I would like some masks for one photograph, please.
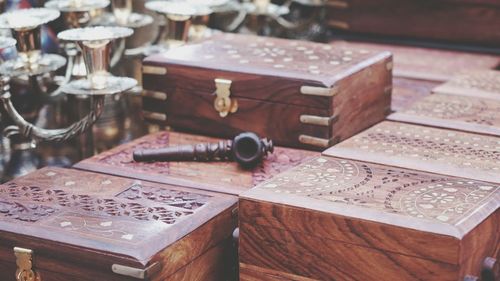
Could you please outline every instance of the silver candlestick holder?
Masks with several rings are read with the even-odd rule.
[[[115,77],[110,73],[111,59],[111,49],[113,41],[123,39],[132,35],[134,31],[130,28],[118,27],[104,27],[94,27],[80,28],[63,31],[57,35],[60,40],[76,42],[82,52],[87,71],[87,79],[76,80],[62,86],[62,91],[68,94],[77,95],[83,95],[102,96],[120,93],[128,90],[137,85],[137,80],[126,77]]]
[[[26,138],[44,141],[62,142],[81,134],[95,123],[101,114],[105,96],[123,92],[133,87],[137,84],[136,80],[124,77],[114,77],[109,72],[110,63],[111,43],[114,40],[126,37],[131,35],[133,31],[127,28],[113,27],[92,27],[67,30],[58,34],[58,38],[62,40],[76,42],[81,49],[87,70],[88,70],[87,79],[76,80],[62,86],[62,92],[73,95],[92,96],[92,110],[84,118],[68,127],[63,129],[53,129],[49,130],[38,127],[26,121],[17,111],[11,101],[11,97],[8,86],[9,76],[3,76],[2,79],[0,100],[2,101],[5,111],[11,119],[13,124],[18,127],[18,132]]]
[[[60,14],[58,11],[44,8],[33,8],[31,9],[17,10],[0,15],[0,28],[5,29],[10,29],[13,36],[18,42],[17,47],[18,55],[16,59],[3,63],[0,67],[0,74],[11,76],[35,76],[55,71],[66,64],[66,59],[61,56],[53,54],[43,54],[41,51],[41,26],[58,18]]]

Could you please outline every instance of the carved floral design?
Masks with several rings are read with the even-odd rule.
[[[471,97],[455,95],[457,96],[448,95],[434,94],[420,100],[411,106],[408,110],[404,110],[403,113],[420,116],[459,121],[470,123],[480,124],[500,127],[500,118],[495,115],[496,112],[500,112],[500,102],[493,100],[479,99]]]
[[[113,153],[107,155],[99,158],[99,162],[105,164],[118,167],[127,167],[143,171],[152,171],[159,174],[168,174],[170,169],[169,168],[169,162],[155,162],[154,164],[145,162],[134,162],[132,157],[134,149],[146,149],[159,148],[164,147],[169,145],[169,132],[163,132],[155,135],[155,137],[147,140],[137,142],[132,146],[126,146],[121,149],[117,149],[113,150]]]
[[[344,142],[339,144],[332,149],[334,155],[336,149],[355,149],[364,153],[378,153],[386,155],[386,157],[403,157],[417,161],[449,164],[457,167],[489,172],[500,171],[500,142],[497,138],[467,133],[458,132],[405,124],[389,122],[383,122],[363,132]]]
[[[490,70],[484,70],[480,71],[473,71],[461,74],[457,76],[448,82],[449,85],[456,86],[464,88],[472,89],[476,89],[493,93],[498,93],[500,96],[500,75],[498,71]]]
[[[325,201],[369,207],[393,213],[400,213],[415,217],[436,220],[448,223],[455,223],[481,205],[486,199],[500,190],[500,186],[474,181],[415,172],[402,169],[332,158],[317,158],[288,171],[257,187],[281,194],[292,194],[298,196],[304,196]]]
[[[56,211],[54,208],[36,204],[25,204],[17,202],[12,202],[0,201],[0,214],[9,217],[9,218],[27,222],[35,222],[54,213]]]
[[[115,216],[130,217],[138,220],[151,221],[155,220],[168,224],[172,224],[181,219],[194,213],[195,210],[205,205],[210,196],[146,186],[136,183],[131,187],[120,194],[118,197],[127,199],[123,201],[115,198],[104,198],[81,194],[73,194],[65,190],[59,189],[46,189],[36,186],[20,186],[15,182],[11,182],[4,186],[0,186],[0,193],[3,198],[9,198],[15,200],[24,200],[53,205],[95,213],[100,213],[111,216]],[[10,202],[6,202],[0,210],[0,213],[6,214],[12,218],[27,221],[35,221],[42,217],[47,216],[54,212],[53,208],[30,204],[26,207],[20,203]],[[142,198],[159,203],[157,206],[151,206],[132,201]]]

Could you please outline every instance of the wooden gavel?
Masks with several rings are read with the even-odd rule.
[[[268,153],[273,153],[274,148],[272,141],[265,138],[261,139],[256,134],[249,132],[238,134],[233,140],[222,140],[216,143],[202,143],[194,145],[187,145],[177,146],[155,149],[134,150],[133,155],[134,161],[139,162],[179,161],[201,161],[199,162],[233,160],[240,164],[243,168],[250,168],[254,167],[261,162]]]

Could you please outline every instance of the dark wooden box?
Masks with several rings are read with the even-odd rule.
[[[169,162],[139,163],[133,161],[132,154],[135,149],[148,148],[158,148],[177,145],[216,142],[218,139],[196,135],[174,132],[159,132],[135,140],[75,164],[74,168],[115,175],[163,183],[180,185],[188,187],[232,194],[236,195],[253,187],[259,183],[308,159],[319,155],[318,152],[279,147],[275,147],[275,151],[264,160],[262,164],[251,170],[242,169],[234,162]]]
[[[0,186],[0,281],[22,280],[45,281],[61,281],[76,280],[80,281],[185,280],[236,280],[234,273],[236,256],[232,236],[236,223],[235,213],[237,198],[233,196],[190,189],[177,186],[146,182],[82,171],[56,168],[45,168]],[[31,269],[39,276],[35,279],[21,278]]]
[[[469,72],[484,72],[488,73],[493,69],[500,67],[500,57],[492,55],[449,50],[408,46],[373,43],[354,41],[347,41],[335,40],[330,43],[334,46],[345,47],[355,50],[390,51],[393,55],[394,64],[393,73],[392,109],[396,111],[407,108],[420,99],[428,95],[438,86],[450,80],[458,75]]]
[[[360,51],[325,44],[241,35],[223,34],[202,42],[181,47],[145,59],[143,65],[144,97],[143,101],[144,117],[178,129],[220,137],[231,137],[242,131],[252,131],[272,139],[279,145],[312,149],[326,148],[384,119],[390,110],[392,59],[390,52]]]
[[[453,43],[462,43],[483,46],[496,47],[500,46],[500,32],[497,28],[500,24],[500,3],[496,0],[485,0],[481,1],[473,0],[327,0],[327,25],[336,30],[358,33],[391,36],[408,39],[422,39]]]
[[[406,280],[438,280],[443,281],[474,280],[478,277],[496,272],[500,255],[500,188],[498,184],[426,173],[418,171],[325,156],[310,161],[279,175],[241,195],[239,200],[240,268],[240,280],[293,280],[297,281],[326,280]]]
[[[323,152],[324,155],[376,163],[429,172],[478,180],[500,183],[500,138],[498,137],[431,127],[388,121],[384,121],[357,135]]]

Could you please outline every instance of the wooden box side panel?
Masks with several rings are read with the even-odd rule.
[[[460,276],[463,277],[467,275],[480,276],[483,261],[487,257],[491,257],[500,260],[500,209],[497,209],[489,218],[481,223],[481,224],[468,234],[467,234],[461,242],[460,251]]]
[[[424,259],[441,261],[445,263],[458,264],[459,240],[453,237],[401,227],[335,215],[328,213],[304,209],[290,206],[240,198],[239,204],[240,236],[244,229],[242,225],[252,226],[259,229],[276,229],[276,231],[284,231],[293,236],[301,236],[322,239],[355,245],[364,248],[376,248],[385,252],[397,253],[405,256],[418,257]]]
[[[240,263],[239,272],[240,281],[315,281],[318,279],[313,279],[284,272],[269,269],[256,266],[250,264]]]
[[[226,241],[231,239],[233,231],[236,227],[236,222],[235,215],[237,206],[233,206],[187,235],[174,244],[166,248],[152,258],[151,264],[158,261],[162,266],[161,272],[154,276],[155,280],[163,280],[169,278],[174,275],[179,267],[168,266],[174,262],[184,267],[187,266],[194,260],[213,248],[220,244],[229,247],[223,252],[229,252],[237,250],[230,244],[220,242]],[[212,260],[212,263],[225,262],[220,260],[220,254],[217,254],[218,259]],[[228,268],[237,264],[232,264],[228,262]],[[205,265],[211,267],[217,267],[215,264],[213,265]],[[212,252],[220,252],[217,249]]]
[[[250,222],[242,221],[240,225],[240,262],[263,268],[319,280],[457,280],[458,266],[456,265],[394,252],[376,249],[369,246],[362,246],[326,238],[316,235],[292,232],[278,228],[268,227]],[[400,241],[405,241],[396,234],[386,238]],[[439,239],[431,241],[437,245]]]
[[[345,0],[343,5],[328,4],[328,19],[327,24],[333,28],[357,32],[375,34],[381,34],[401,37],[477,44],[495,47],[500,43],[500,33],[496,27],[500,24],[500,8],[496,6],[463,4],[453,4],[442,1],[381,0],[377,1],[365,0]],[[336,3],[340,1],[329,1]]]
[[[233,243],[232,238],[228,238],[218,245],[211,248],[205,253],[192,261],[184,267],[167,277],[160,275],[156,276],[152,281],[234,281],[238,280],[236,275],[237,259],[234,253],[235,249]],[[169,267],[167,263],[165,267]]]
[[[339,92],[333,99],[333,115],[336,120],[333,125],[333,135],[335,140],[340,141],[350,137],[355,134],[381,121],[390,113],[391,107],[392,79],[392,69],[393,67],[392,56],[387,53],[387,57],[344,79],[340,80],[338,84]]]

